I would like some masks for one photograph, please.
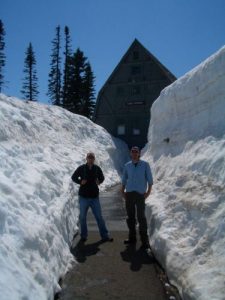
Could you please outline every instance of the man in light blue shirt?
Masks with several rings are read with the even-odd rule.
[[[147,232],[147,223],[145,213],[145,199],[150,195],[153,183],[152,175],[151,170],[149,165],[147,161],[140,160],[140,149],[135,146],[131,148],[131,161],[125,164],[122,179],[122,193],[125,199],[126,208],[127,214],[127,223],[129,231],[129,235],[128,239],[124,241],[125,244],[129,244],[136,243],[136,211],[137,213],[137,218],[139,225],[139,231],[142,244],[142,248],[147,249],[150,247],[149,244]]]

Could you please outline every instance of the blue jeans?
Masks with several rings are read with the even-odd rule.
[[[108,231],[106,227],[105,222],[102,216],[101,208],[99,198],[88,198],[80,196],[79,197],[80,213],[79,218],[80,222],[81,238],[85,238],[86,239],[88,235],[87,224],[87,213],[90,206],[93,214],[95,218],[96,219],[100,234],[102,239],[108,238]]]

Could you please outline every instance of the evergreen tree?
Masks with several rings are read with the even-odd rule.
[[[82,51],[78,48],[72,56],[68,56],[68,64],[67,68],[68,72],[67,83],[67,92],[66,97],[64,103],[64,108],[74,113],[83,115],[89,118],[93,115],[95,104],[94,76],[90,64]]]
[[[32,101],[37,101],[37,97],[39,93],[38,90],[38,86],[37,81],[38,81],[37,77],[36,66],[36,61],[35,56],[32,45],[30,42],[26,52],[26,55],[24,63],[24,72],[25,74],[23,86],[21,92],[24,95],[25,99]]]
[[[70,61],[70,68],[69,89],[69,101],[68,110],[69,110],[74,113],[78,113],[79,114],[81,110],[83,98],[83,80],[85,67],[86,57],[85,57],[83,52],[78,48],[77,50],[71,58]]]
[[[70,103],[71,101],[69,91],[70,91],[71,75],[72,72],[71,67],[71,58],[72,54],[71,49],[71,42],[69,30],[68,26],[65,26],[64,32],[65,34],[65,53],[64,51],[65,59],[64,66],[63,83],[62,100],[62,104],[64,108],[69,109],[70,107]]]
[[[56,36],[52,42],[53,48],[52,47],[51,62],[51,70],[49,74],[48,87],[48,91],[47,95],[49,96],[52,104],[55,105],[61,106],[62,105],[61,100],[61,72],[60,68],[61,66],[60,49],[60,26],[56,26]]]
[[[5,33],[4,26],[2,20],[0,20],[0,92],[1,94],[3,83],[4,85],[4,80],[3,69],[5,65],[5,56],[4,52],[5,44],[4,39]]]
[[[91,119],[93,115],[95,106],[95,95],[94,82],[95,76],[94,78],[93,72],[91,66],[89,62],[88,61],[85,67],[83,82],[83,101],[81,106],[80,113],[81,114]]]

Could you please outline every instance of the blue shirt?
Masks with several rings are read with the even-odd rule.
[[[125,186],[126,192],[130,192],[135,191],[141,194],[145,194],[147,187],[147,182],[150,186],[151,185],[153,184],[153,180],[151,170],[148,162],[141,160],[140,159],[135,167],[135,164],[131,161],[129,161],[129,162],[125,164],[123,172],[122,180],[122,184]]]

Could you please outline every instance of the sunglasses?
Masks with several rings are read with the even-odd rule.
[[[132,150],[131,153],[138,153],[140,152],[136,150]]]
[[[95,157],[91,156],[87,156],[88,159],[95,159]]]

